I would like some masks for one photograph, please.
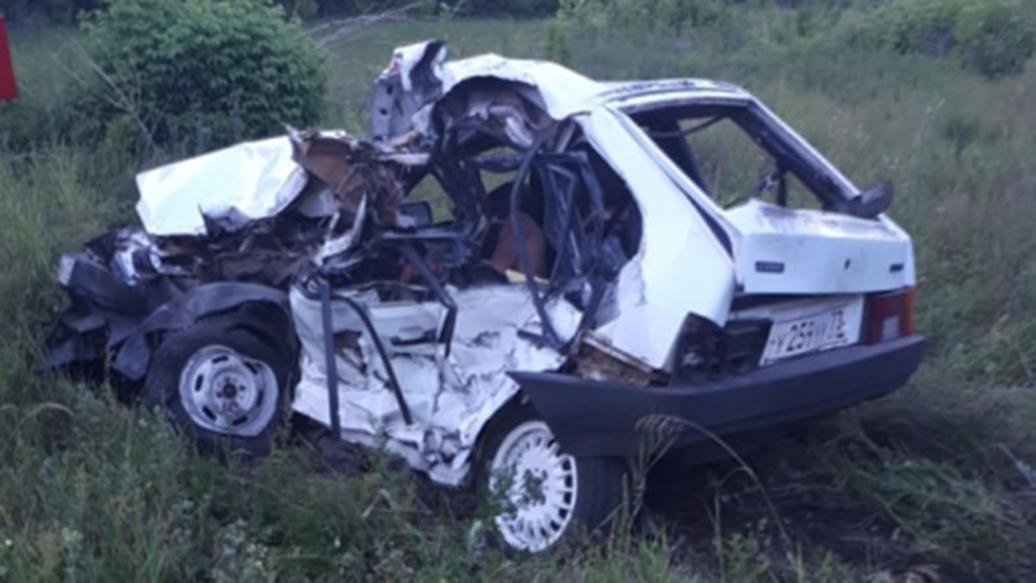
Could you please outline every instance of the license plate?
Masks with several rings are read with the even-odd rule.
[[[854,311],[848,306],[831,308],[805,317],[776,322],[772,326],[770,334],[759,365],[766,365],[787,358],[848,345],[853,343],[849,313]]]

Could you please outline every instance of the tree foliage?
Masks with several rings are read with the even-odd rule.
[[[462,8],[469,14],[480,16],[509,16],[523,18],[549,15],[555,13],[559,6],[558,0],[510,0],[503,2],[496,0],[468,0]]]
[[[990,77],[996,77],[1020,73],[1036,48],[1036,25],[1030,15],[1023,12],[1021,5],[1013,2],[998,1],[994,2],[968,4],[961,9],[956,22],[954,31],[959,53],[966,65]]]
[[[503,17],[526,18],[548,16],[553,15],[559,7],[559,0],[429,0],[426,12],[432,13],[447,10],[458,15],[476,17]],[[321,17],[345,17],[402,7],[414,4],[416,0],[277,0],[285,9],[289,15],[297,15],[302,18]]]
[[[157,140],[185,143],[197,150],[283,131],[283,124],[305,125],[316,121],[321,110],[325,81],[320,61],[301,37],[296,21],[284,21],[282,8],[264,0],[111,0],[107,8],[94,13],[83,23],[90,53],[109,79],[98,85],[98,92],[118,93],[118,100],[104,99],[97,103],[122,102],[138,124],[150,128]]]
[[[571,51],[570,42],[579,35],[604,29],[641,38],[680,36],[686,38],[717,35],[733,49],[760,43],[787,46],[797,43],[822,41],[833,50],[848,45],[869,50],[884,50],[905,54],[918,54],[956,60],[965,67],[991,78],[1019,74],[1036,51],[1036,4],[1025,4],[1019,0],[698,0],[561,0],[557,16],[547,27],[547,53],[564,62]],[[748,30],[765,33],[749,39]]]
[[[95,9],[98,4],[98,0],[0,0],[0,13],[4,13],[7,19],[16,22],[24,18],[42,15],[54,21],[63,23],[72,22],[79,13]]]
[[[956,57],[965,65],[991,78],[1020,73],[1036,48],[1036,29],[1029,10],[1016,0],[985,0],[981,2],[970,2],[966,0],[914,0],[909,2],[890,3],[876,10],[861,38],[864,42],[887,47],[904,54],[917,53],[940,57]]]

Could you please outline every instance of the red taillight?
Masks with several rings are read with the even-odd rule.
[[[865,342],[869,344],[874,344],[896,339],[914,334],[915,328],[915,314],[914,303],[915,293],[913,288],[907,288],[893,292],[868,296],[866,305]]]

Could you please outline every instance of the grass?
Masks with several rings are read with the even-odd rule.
[[[746,86],[821,149],[861,187],[891,177],[898,189],[891,215],[914,236],[919,274],[919,329],[932,340],[925,364],[907,389],[775,441],[765,451],[746,458],[760,482],[735,465],[672,469],[648,499],[657,522],[654,536],[620,534],[608,542],[566,554],[509,561],[483,544],[478,516],[452,512],[458,501],[374,456],[372,471],[342,476],[305,445],[293,444],[258,466],[222,465],[195,455],[152,412],[115,406],[110,395],[32,372],[41,339],[61,302],[51,278],[57,256],[111,225],[132,221],[133,171],[150,163],[110,146],[87,146],[66,134],[68,80],[51,30],[14,31],[14,53],[23,99],[0,109],[0,298],[0,581],[525,580],[604,581],[889,581],[936,566],[942,581],[1024,581],[1036,578],[1036,490],[1026,469],[1036,466],[1036,316],[1036,236],[1027,219],[1036,215],[1036,62],[1018,77],[991,82],[941,60],[832,49],[816,39],[784,38],[752,21],[738,38],[719,38],[710,31],[636,36],[604,29],[583,31],[569,39],[571,66],[599,78],[698,76],[726,79]],[[430,37],[447,38],[458,56],[494,51],[513,56],[546,56],[546,23],[501,21],[406,21],[363,29],[324,51],[331,80],[324,125],[364,131],[368,89],[396,45]]]

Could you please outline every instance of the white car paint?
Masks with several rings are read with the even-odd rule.
[[[727,212],[690,181],[627,116],[628,110],[665,103],[723,99],[758,102],[740,88],[703,80],[597,83],[556,64],[486,55],[448,62],[440,51],[433,66],[445,93],[468,80],[490,78],[517,83],[555,120],[574,119],[592,145],[628,185],[645,223],[639,250],[619,273],[612,319],[595,329],[596,334],[653,369],[665,369],[672,360],[670,352],[689,313],[723,326],[728,320],[766,313],[773,319],[785,319],[848,296],[855,307],[862,293],[913,285],[915,276],[910,238],[886,216],[870,221],[819,211],[789,210],[753,201]],[[440,484],[459,485],[469,474],[471,457],[481,429],[518,391],[507,371],[555,371],[567,356],[522,337],[518,330],[539,331],[540,323],[525,284],[448,290],[460,310],[449,356],[440,341],[390,347],[391,361],[413,414],[411,425],[403,420],[383,366],[359,318],[341,301],[332,301],[334,332],[357,331],[355,347],[336,354],[342,439],[372,447],[381,443]],[[291,141],[282,137],[238,146],[141,174],[138,213],[151,235],[204,235],[206,216],[232,227],[278,214],[301,193],[306,174],[291,159]],[[302,378],[295,393],[294,411],[330,426],[320,302],[293,288],[290,299],[302,348]],[[335,291],[365,304],[386,347],[393,337],[412,339],[441,329],[445,311],[437,301],[383,304],[374,292],[362,287]],[[758,293],[802,295],[837,294],[837,298],[804,300],[794,305],[730,313],[736,295]],[[549,301],[549,314],[564,341],[573,337],[581,313],[563,299]],[[425,43],[399,49],[387,73],[408,72],[422,58]],[[414,130],[431,136],[430,104],[413,117]],[[330,241],[317,260],[355,245],[352,235]],[[859,191],[803,141],[799,140],[851,192]],[[708,224],[709,219],[727,234],[731,248],[726,250]],[[783,265],[780,273],[756,270],[758,262]]]
[[[406,458],[414,468],[427,472],[435,482],[458,486],[468,474],[470,458],[483,425],[518,391],[517,385],[506,373],[512,370],[541,371],[557,369],[564,361],[564,355],[519,335],[519,330],[542,333],[536,311],[523,283],[448,290],[460,310],[449,354],[439,341],[392,348],[391,338],[411,339],[431,331],[438,335],[445,313],[438,301],[381,303],[370,290],[338,291],[364,304],[388,352],[413,418],[410,426],[405,423],[374,345],[358,316],[344,302],[332,300],[332,326],[336,335],[352,330],[359,337],[355,350],[338,349],[335,364],[339,378],[339,409],[343,440],[369,446],[376,445],[380,436],[386,437],[389,450]],[[330,413],[320,300],[307,297],[298,288],[292,290],[291,303],[297,331],[303,347],[302,378],[296,390],[293,410],[330,427]],[[565,301],[552,301],[547,308],[558,333],[566,340],[573,336],[581,314]]]
[[[687,315],[693,313],[722,326],[728,318],[767,317],[781,323],[831,306],[844,306],[848,312],[850,342],[858,342],[862,321],[863,292],[913,284],[913,261],[909,237],[886,217],[870,221],[815,211],[773,211],[770,204],[751,202],[731,211],[724,210],[689,180],[624,113],[625,108],[656,104],[666,100],[755,99],[737,87],[699,80],[678,80],[642,83],[598,83],[551,63],[505,59],[492,54],[443,64],[445,52],[439,51],[434,70],[442,83],[444,96],[464,81],[486,77],[515,82],[555,120],[574,119],[590,143],[628,185],[643,216],[644,230],[639,251],[621,270],[616,288],[617,316],[594,331],[614,346],[654,368],[665,368],[672,358],[670,353]],[[470,456],[480,430],[517,391],[506,370],[551,370],[563,363],[564,357],[547,348],[535,348],[516,333],[524,325],[536,326],[536,315],[522,287],[513,287],[473,294],[462,290],[456,298],[464,326],[458,326],[456,352],[449,359],[424,357],[424,367],[401,367],[418,405],[413,426],[403,426],[394,398],[381,380],[377,407],[353,385],[341,387],[343,422],[343,439],[373,446],[379,433],[389,435],[388,447],[439,483],[455,485],[468,476]],[[295,293],[292,301],[299,322],[310,321],[309,331],[300,331],[306,351],[316,358],[307,363],[295,410],[328,424],[326,380],[321,374],[322,337],[312,324],[319,322],[318,305],[303,306]],[[841,294],[828,298],[814,298],[730,314],[731,301],[740,293]],[[423,45],[412,45],[398,55],[398,68],[405,76],[423,53]],[[551,304],[551,318],[575,325],[579,314],[563,300]],[[433,134],[429,119],[434,102],[413,115],[413,126],[419,133]],[[754,261],[781,261],[786,268],[778,277],[754,272]],[[807,151],[825,165],[848,192],[859,192],[837,170],[806,144]],[[506,342],[495,348],[476,347],[475,337],[501,332]],[[706,223],[706,215],[727,234],[732,249],[726,251]],[[458,391],[470,400],[472,385],[478,394],[462,407],[444,398]],[[499,293],[522,305],[515,310],[497,302]],[[416,378],[421,375],[433,376],[443,374],[437,387]],[[433,407],[420,407],[434,395],[439,399]],[[887,265],[902,263],[899,271],[889,271]],[[356,418],[356,407],[365,406],[362,418]],[[805,143],[781,122],[793,139]],[[380,319],[374,306],[371,318]]]
[[[913,286],[912,247],[899,231],[885,222],[858,218],[834,213],[803,209],[788,209],[757,200],[753,200],[727,212],[727,216],[741,235],[742,244],[736,259],[743,292],[749,294],[833,294],[880,291]]]
[[[849,193],[858,194],[857,188],[792,129],[742,88],[712,81],[695,79],[598,83],[556,64],[534,60],[507,59],[491,54],[442,63],[446,53],[440,51],[438,68],[445,94],[466,80],[491,78],[522,83],[533,92],[554,120],[575,119],[588,139],[627,184],[641,210],[645,227],[640,252],[621,272],[617,294],[620,308],[617,318],[597,331],[616,346],[655,368],[664,368],[686,315],[692,313],[724,326],[734,293],[814,294],[865,292],[914,285],[911,239],[886,216],[875,221],[816,211],[784,209],[754,201],[734,210],[724,210],[699,188],[627,117],[626,112],[671,105],[724,101],[751,104],[773,119],[788,138],[797,143]],[[705,224],[705,214],[727,233],[732,251],[726,252]],[[413,117],[416,131],[432,134],[428,121],[432,103]],[[758,261],[783,265],[783,273],[761,273],[755,269]],[[409,55],[419,55],[424,43],[406,48]]]
[[[603,83],[597,82],[553,62],[538,60],[510,59],[491,53],[445,62],[448,48],[443,46],[433,58],[433,72],[442,83],[443,96],[462,82],[478,78],[491,78],[521,83],[536,90],[547,113],[557,121],[587,109],[608,88]],[[411,90],[411,72],[421,59],[431,41],[427,41],[398,48],[394,51],[389,67],[382,73],[382,77],[400,73],[404,90]]]
[[[307,181],[306,172],[292,160],[292,149],[288,137],[282,136],[259,141],[247,142],[140,173],[136,178],[140,199],[135,209],[148,233],[155,236],[190,235],[206,235],[205,217],[232,231],[254,220],[274,216],[284,210],[301,192]]]
[[[639,252],[620,272],[617,293],[619,311],[616,318],[596,331],[616,347],[640,359],[653,368],[664,369],[676,339],[688,314],[693,313],[708,319],[720,326],[726,321],[736,285],[734,263],[710,230],[701,214],[666,174],[638,144],[613,110],[601,108],[588,115],[577,118],[589,141],[619,174],[634,195],[645,224]]]

